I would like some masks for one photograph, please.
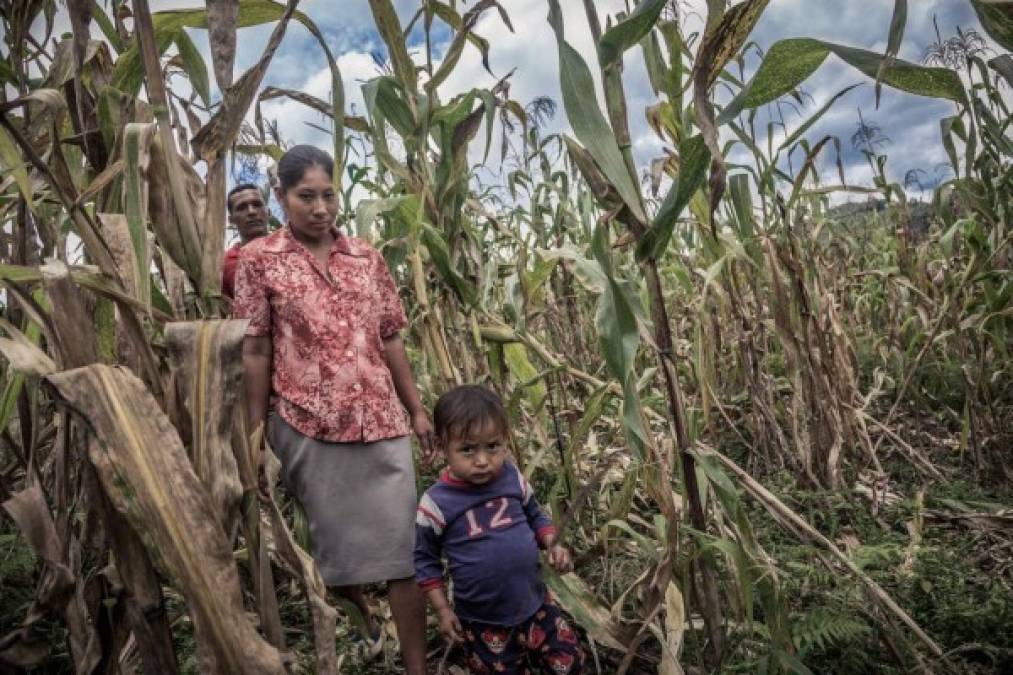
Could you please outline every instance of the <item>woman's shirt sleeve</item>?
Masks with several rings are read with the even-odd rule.
[[[250,252],[241,252],[236,270],[235,285],[235,295],[233,303],[233,317],[240,319],[250,319],[245,335],[249,337],[261,337],[270,335],[271,321],[271,310],[264,273],[260,265],[260,257]]]
[[[378,292],[378,300],[379,304],[377,308],[378,326],[380,337],[385,340],[392,337],[407,325],[407,319],[394,281],[383,257],[379,252],[374,252],[374,277]]]

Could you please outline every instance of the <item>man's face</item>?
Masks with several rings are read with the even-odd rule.
[[[259,190],[253,189],[246,189],[233,194],[230,199],[231,207],[229,215],[229,220],[238,230],[242,242],[246,243],[254,239],[267,235],[267,224],[268,216],[266,206]]]

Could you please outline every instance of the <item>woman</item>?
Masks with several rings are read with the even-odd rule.
[[[234,316],[249,319],[243,350],[248,415],[252,429],[267,420],[267,435],[282,464],[282,479],[289,490],[301,503],[309,520],[313,556],[325,582],[357,604],[369,621],[369,612],[360,585],[387,580],[391,609],[400,640],[406,673],[421,675],[425,670],[425,602],[412,577],[416,495],[406,408],[427,462],[432,454],[432,425],[418,395],[399,332],[407,323],[395,286],[381,254],[364,242],[344,236],[334,226],[337,209],[332,158],[315,147],[302,145],[288,150],[279,162],[276,195],[285,213],[287,227],[243,247],[237,271]],[[269,398],[276,396],[276,407],[268,419]]]

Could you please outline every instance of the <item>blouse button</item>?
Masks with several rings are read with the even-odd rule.
[[[344,320],[339,320],[337,323],[338,326],[343,328],[346,327],[347,327],[347,322]]]
[[[345,352],[346,356],[350,358],[354,356],[354,352],[351,350],[349,350]]]
[[[351,388],[355,391],[360,391],[362,387],[360,383],[354,383]]]

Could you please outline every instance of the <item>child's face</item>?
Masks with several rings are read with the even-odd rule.
[[[506,438],[505,430],[491,420],[466,435],[451,435],[443,446],[450,475],[455,479],[477,485],[485,484],[494,478],[499,472],[506,458]]]

